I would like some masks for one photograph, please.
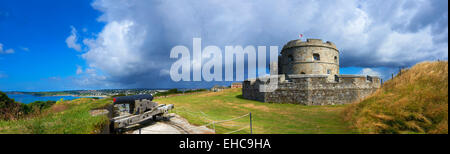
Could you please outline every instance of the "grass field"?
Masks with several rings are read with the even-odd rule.
[[[201,92],[177,96],[155,99],[156,102],[166,104],[174,104],[175,108],[173,111],[187,119],[191,123],[197,125],[204,125],[209,123],[211,119],[216,121],[238,117],[252,112],[253,133],[269,133],[282,134],[311,133],[315,134],[330,133],[353,133],[342,119],[342,112],[345,106],[307,106],[288,104],[272,104],[243,99],[241,97],[241,89],[229,89],[221,92]],[[4,121],[0,121],[0,133],[5,134],[86,134],[99,133],[103,126],[109,122],[107,116],[98,116],[94,117],[89,114],[90,110],[103,107],[111,103],[111,99],[100,99],[82,98],[74,100],[56,104],[39,114],[31,115],[27,118],[18,120]],[[249,124],[249,115],[242,118],[209,126],[216,129],[216,133],[226,133],[241,128],[245,129],[235,132],[242,134],[250,133]]]
[[[360,133],[429,133],[448,134],[448,61],[442,61],[440,62],[424,62],[417,64],[410,69],[402,71],[401,75],[397,76],[383,84],[383,87],[371,96],[359,103],[351,105],[346,110],[346,114],[345,119],[351,122],[353,127]]]
[[[289,104],[265,103],[242,98],[242,89],[227,89],[220,92],[199,92],[182,95],[174,95],[167,97],[161,97],[153,100],[161,104],[175,104],[175,109],[171,111],[176,113],[187,119],[193,125],[204,125],[209,124],[213,121],[227,120],[245,115],[251,112],[253,133],[262,134],[326,134],[371,133],[441,133],[448,134],[448,62],[424,62],[418,64],[410,69],[404,71],[393,79],[386,82],[381,89],[359,103],[347,105],[309,106]],[[55,104],[41,113],[36,113],[20,120],[0,121],[0,133],[15,134],[85,134],[100,133],[102,127],[110,120],[105,116],[90,116],[89,111],[93,109],[104,107],[112,102],[111,98],[103,99],[82,98]],[[241,130],[233,133],[245,134],[250,133],[249,115],[238,119],[207,126],[214,129],[219,134]]]
[[[342,112],[346,106],[341,105],[337,106],[308,106],[289,104],[282,104],[266,103],[243,99],[241,89],[229,89],[219,92],[204,92],[187,95],[155,99],[155,101],[161,104],[174,104],[175,110],[173,111],[187,119],[191,123],[197,125],[204,125],[210,122],[208,119],[216,120],[223,120],[241,116],[251,112],[252,116],[253,133],[264,134],[331,134],[354,133],[349,127],[347,123],[343,121]],[[244,130],[236,132],[242,134],[249,133],[249,116],[228,122],[215,125],[216,133],[226,133],[241,128],[245,128]],[[212,128],[212,124],[208,127]],[[206,114],[207,118],[204,118]]]
[[[96,116],[94,117],[90,115],[89,111],[96,108],[99,108],[111,103],[111,99],[100,99],[98,100],[90,98],[82,98],[70,101],[65,101],[61,103],[55,104],[51,107],[47,109],[42,113],[34,115],[31,115],[27,118],[16,120],[4,121],[0,120],[0,133],[3,134],[88,134],[99,133],[103,125],[108,123],[109,119],[105,116]]]

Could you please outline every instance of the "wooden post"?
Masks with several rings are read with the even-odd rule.
[[[213,126],[214,133],[216,133],[215,126],[215,121],[212,122]]]
[[[251,112],[249,113],[250,121],[250,134],[252,134],[252,119]]]
[[[391,79],[393,79],[394,75],[393,77],[393,72],[391,75]]]

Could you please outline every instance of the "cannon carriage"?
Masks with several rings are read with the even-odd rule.
[[[159,104],[153,101],[153,96],[149,94],[142,95],[137,95],[117,97],[113,98],[114,105],[113,112],[113,117],[110,122],[110,128],[112,132],[121,132],[132,127],[140,124],[146,121],[151,119],[155,120],[157,116],[158,117],[162,116],[170,110],[174,108],[173,104]]]

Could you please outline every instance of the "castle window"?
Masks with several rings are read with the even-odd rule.
[[[289,55],[288,57],[288,61],[291,62],[294,60],[292,55]]]
[[[306,74],[303,72],[301,72],[301,74]]]
[[[334,60],[336,64],[337,62],[337,56],[334,56]]]
[[[331,74],[331,70],[328,69],[327,72],[327,74]]]
[[[367,75],[367,79],[366,77],[367,81],[373,82],[372,81],[372,77]]]
[[[318,53],[314,53],[313,56],[314,60],[315,60],[319,61],[320,59],[320,55]]]

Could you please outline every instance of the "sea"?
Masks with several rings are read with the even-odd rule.
[[[79,98],[86,98],[84,97],[64,96],[38,96],[27,94],[7,94],[8,97],[15,100],[16,102],[20,102],[26,104],[28,104],[37,101],[57,101],[61,99],[61,98],[64,100],[71,100]]]

